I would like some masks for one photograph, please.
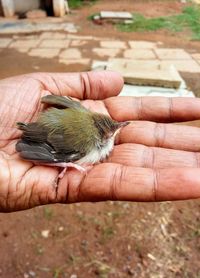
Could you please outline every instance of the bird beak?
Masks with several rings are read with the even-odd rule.
[[[124,122],[118,122],[116,125],[115,129],[114,136],[116,136],[116,134],[120,132],[120,128],[127,126],[130,122],[131,123],[130,121],[126,121]]]
[[[126,126],[131,123],[130,121],[127,121],[123,122],[119,122],[118,124],[118,128],[121,128]]]

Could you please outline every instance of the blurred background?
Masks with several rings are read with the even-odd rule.
[[[137,0],[92,0],[52,0],[40,1],[0,0],[0,78],[32,72],[48,71],[53,72],[67,72],[106,69],[115,69],[123,74],[127,88],[126,94],[143,95],[154,95],[190,97],[198,97],[200,93],[200,10],[199,1]],[[166,278],[170,277],[191,278],[200,278],[200,200],[179,202],[151,203],[111,202],[43,206],[26,211],[0,215],[0,278],[29,278],[33,277],[56,278],[68,277],[72,278],[92,277],[110,278],[131,277]],[[190,124],[200,126],[198,121]]]

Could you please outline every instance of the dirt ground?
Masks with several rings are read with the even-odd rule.
[[[108,202],[65,205],[52,205],[36,208],[26,211],[7,214],[0,214],[0,278],[27,278],[31,277],[52,278],[70,277],[74,278],[97,277],[106,278],[137,277],[166,278],[170,277],[185,278],[200,278],[200,200],[195,201],[152,203]],[[133,1],[129,0],[121,1],[115,0],[111,1],[101,0],[90,6],[86,6],[74,11],[69,15],[68,20],[72,21],[81,26],[79,34],[100,36],[121,39],[160,41],[167,46],[183,48],[191,51],[200,49],[200,42],[189,41],[187,33],[175,35],[165,31],[146,33],[120,33],[112,24],[96,25],[87,20],[88,16],[101,10],[121,10],[135,12],[141,12],[148,17],[178,13],[184,5],[176,1]],[[0,53],[0,78],[18,74],[36,71],[74,71],[89,70],[83,66],[77,65],[68,67],[53,60],[33,58],[13,50],[6,50]],[[182,74],[188,85],[196,94],[200,94],[200,80],[198,74]]]

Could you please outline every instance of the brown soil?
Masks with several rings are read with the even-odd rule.
[[[151,203],[105,202],[96,204],[51,205],[37,208],[27,211],[8,214],[0,214],[0,277],[7,278],[36,277],[45,278],[76,277],[80,278],[91,277],[113,278],[122,277],[176,277],[180,278],[187,277],[195,278],[200,277],[200,202],[198,200],[181,202]],[[87,20],[87,16],[101,10],[119,10],[141,12],[147,16],[154,16],[178,13],[183,5],[176,1],[119,1],[115,0],[111,1],[102,0],[91,6],[84,7],[75,11],[68,17],[68,21],[73,21],[81,26],[80,34],[91,35],[122,39],[133,39],[153,41],[162,41],[167,46],[185,48],[191,51],[200,49],[200,42],[192,42],[187,39],[187,34],[176,36],[165,31],[138,34],[134,33],[119,33],[112,24],[96,25]],[[12,50],[6,50],[0,53],[1,59],[0,78],[12,75],[36,71],[75,71],[88,70],[85,66],[77,65],[67,67],[53,59],[50,64],[48,59],[36,59]],[[198,75],[184,73],[183,76],[189,85],[196,93],[200,93],[200,80]],[[40,232],[49,230],[49,238],[44,238]]]

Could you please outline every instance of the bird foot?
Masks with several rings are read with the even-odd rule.
[[[58,178],[61,179],[63,178],[65,174],[68,167],[74,168],[81,172],[82,173],[86,173],[87,171],[87,169],[77,164],[69,162],[70,163],[59,163],[54,166],[60,167],[64,168],[63,169],[59,174]]]
[[[42,165],[50,166],[54,166],[63,168],[61,172],[59,173],[58,178],[58,179],[62,179],[64,176],[67,170],[67,168],[74,168],[83,174],[87,174],[87,170],[88,171],[94,166],[90,165],[84,165],[84,167],[79,165],[75,163],[69,162],[68,163],[64,162],[61,162],[57,163],[46,163]]]

